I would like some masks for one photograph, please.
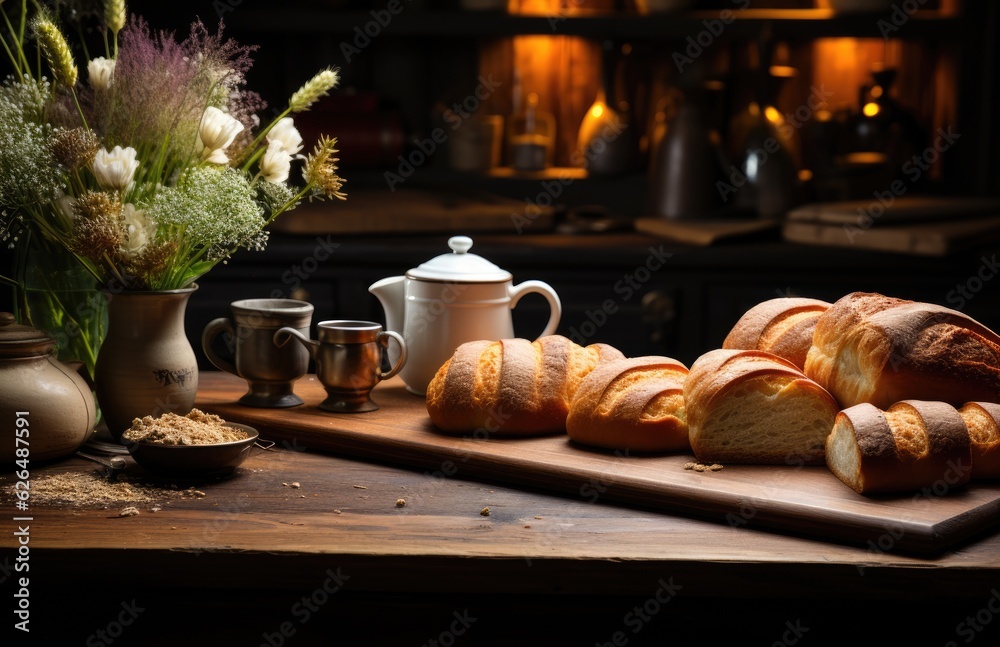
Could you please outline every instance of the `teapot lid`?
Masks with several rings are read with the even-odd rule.
[[[472,239],[466,236],[453,236],[447,242],[453,253],[440,255],[421,264],[405,273],[408,278],[435,281],[488,283],[509,281],[513,278],[511,274],[478,255],[469,253],[473,243]]]
[[[18,324],[14,315],[7,312],[0,312],[0,357],[7,358],[18,358],[51,354],[55,347],[57,341],[41,331],[26,325]]]

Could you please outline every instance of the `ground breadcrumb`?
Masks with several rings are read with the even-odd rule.
[[[703,472],[710,471],[715,472],[720,471],[724,467],[719,463],[707,464],[693,462],[689,462],[684,465],[684,470],[691,470],[699,472]]]
[[[105,508],[122,504],[146,504],[184,497],[195,496],[192,492],[164,488],[140,482],[125,474],[119,474],[115,480],[108,480],[96,470],[81,472],[67,472],[56,474],[44,474],[33,478],[31,484],[31,503],[43,505],[64,504],[74,508],[94,507]],[[15,496],[13,485],[5,488],[5,495]]]
[[[247,439],[247,434],[243,431],[226,425],[226,421],[217,415],[204,413],[198,409],[194,409],[184,416],[171,413],[164,414],[157,418],[150,416],[134,419],[132,427],[124,432],[123,436],[127,441],[166,445],[198,445],[230,442]]]

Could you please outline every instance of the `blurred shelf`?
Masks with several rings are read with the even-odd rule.
[[[227,18],[231,28],[245,32],[263,31],[288,34],[321,33],[377,40],[383,38],[444,37],[462,39],[524,35],[561,35],[591,38],[615,38],[677,40],[683,41],[707,29],[705,21],[719,20],[723,11],[704,11],[642,15],[574,16],[517,16],[493,12],[423,11],[412,9],[408,11],[404,9],[381,25],[370,12],[298,8],[263,10],[244,9]],[[776,39],[803,41],[827,37],[884,38],[885,24],[895,27],[890,12],[838,14],[828,9],[747,9],[740,11],[731,11],[732,19],[715,38],[725,40],[755,37],[765,26],[771,28]],[[962,38],[964,24],[961,18],[948,13],[922,10],[915,13],[888,35],[894,39],[945,40]],[[366,32],[365,28],[370,22],[373,26]]]

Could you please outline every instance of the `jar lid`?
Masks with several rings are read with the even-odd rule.
[[[407,278],[436,281],[479,283],[503,282],[511,279],[513,275],[478,255],[469,253],[473,243],[472,239],[466,236],[453,236],[447,242],[453,253],[440,255],[406,272]]]
[[[57,341],[41,331],[29,326],[17,323],[14,315],[7,312],[0,312],[0,357],[12,358],[36,356],[50,354],[54,349]]]

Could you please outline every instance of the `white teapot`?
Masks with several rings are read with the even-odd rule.
[[[555,333],[561,316],[561,302],[552,287],[541,281],[526,281],[514,286],[511,274],[478,255],[468,253],[474,242],[467,236],[454,236],[447,242],[453,253],[438,256],[399,276],[383,279],[371,285],[368,290],[377,297],[385,312],[387,330],[396,331],[404,337],[408,351],[408,359],[399,373],[407,389],[416,395],[424,395],[427,386],[438,370],[453,354],[459,345],[469,341],[514,338],[512,310],[524,295],[535,292],[542,294],[548,302],[551,312],[549,320],[540,337]],[[390,361],[395,365],[397,350],[389,346]]]

